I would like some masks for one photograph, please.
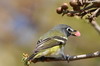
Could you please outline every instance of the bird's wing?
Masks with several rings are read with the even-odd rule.
[[[38,52],[44,49],[50,48],[54,46],[56,46],[62,44],[66,44],[67,39],[63,37],[58,36],[54,36],[54,37],[47,38],[43,40],[39,40],[37,43],[37,45],[35,51],[36,52]]]

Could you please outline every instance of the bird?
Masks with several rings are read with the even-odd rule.
[[[30,64],[31,61],[37,58],[46,57],[60,57],[64,59],[66,59],[64,52],[64,48],[68,40],[68,37],[71,36],[80,36],[80,32],[71,28],[71,27],[65,24],[59,24],[57,25],[51,29],[46,33],[42,36],[41,36],[37,42],[37,44],[35,49],[32,55],[27,58],[26,61],[26,65]]]

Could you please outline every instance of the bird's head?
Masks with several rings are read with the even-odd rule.
[[[54,29],[59,30],[63,33],[68,37],[69,36],[80,36],[81,35],[79,31],[73,29],[69,26],[65,24],[60,24],[56,26],[55,25]]]

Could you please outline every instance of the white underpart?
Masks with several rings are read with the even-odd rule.
[[[57,51],[56,55],[63,54],[64,54],[63,49],[64,51],[64,47],[62,47]]]
[[[43,56],[47,55],[49,52],[49,50],[47,50],[43,52]]]

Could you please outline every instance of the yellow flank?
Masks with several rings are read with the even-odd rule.
[[[61,45],[57,46],[54,46],[54,47],[43,50],[36,54],[38,55],[34,56],[34,58],[38,58],[42,56],[46,56],[57,55],[61,47]]]

